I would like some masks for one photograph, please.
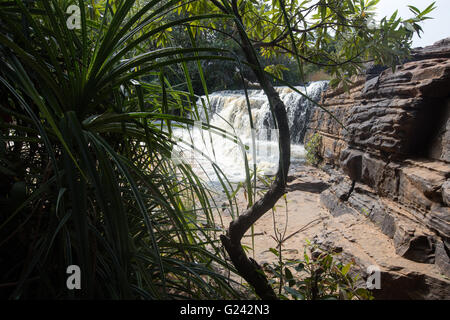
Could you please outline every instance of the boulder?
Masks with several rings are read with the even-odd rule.
[[[340,164],[345,173],[349,176],[352,181],[360,181],[361,177],[363,152],[356,150],[347,148],[341,152],[340,157]]]

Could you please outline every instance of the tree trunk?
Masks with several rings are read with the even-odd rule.
[[[242,21],[235,0],[233,0],[233,13],[236,17],[238,24],[241,23],[241,28],[238,26],[239,35],[242,42],[242,46],[245,56],[268,99],[272,109],[279,132],[279,163],[277,173],[275,179],[267,193],[243,214],[235,220],[231,222],[226,235],[221,235],[221,240],[233,263],[239,273],[248,283],[254,287],[256,293],[261,299],[268,300],[273,300],[278,298],[268,281],[260,266],[253,259],[249,259],[243,249],[241,243],[242,238],[252,225],[268,211],[275,206],[276,203],[285,193],[287,177],[290,163],[290,135],[287,115],[285,106],[281,99],[261,67],[253,47],[242,26]]]

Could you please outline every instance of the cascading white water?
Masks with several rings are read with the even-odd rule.
[[[256,154],[257,171],[268,176],[275,174],[278,164],[278,153],[277,132],[273,130],[274,126],[267,98],[262,90],[249,90],[248,94],[254,128],[253,135],[256,139],[252,141],[252,133],[246,97],[243,91],[227,91],[217,92],[209,95],[209,107],[207,97],[201,98],[208,107],[209,120],[211,125],[222,129],[239,138],[249,148],[246,152],[251,170],[253,161]],[[192,141],[196,151],[190,153],[188,157],[195,171],[213,181],[218,181],[211,161],[213,161],[226,174],[228,179],[233,182],[243,181],[245,177],[245,171],[244,152],[242,147],[219,134],[212,133],[195,127],[194,130],[177,132],[177,136],[185,141]],[[291,164],[293,168],[304,159],[305,151],[302,144],[309,116],[314,104],[302,95],[287,87],[275,88],[286,105],[291,135]],[[328,82],[324,81],[310,83],[307,87],[295,87],[316,102],[322,93],[328,87]],[[199,110],[203,109],[199,99]],[[206,121],[204,113],[201,120]],[[186,156],[186,149],[182,153]]]

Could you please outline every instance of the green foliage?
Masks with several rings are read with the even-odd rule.
[[[412,18],[402,20],[395,11],[391,17],[384,17],[379,22],[375,20],[375,10],[379,0],[332,0],[328,1],[310,0],[266,0],[264,1],[225,1],[221,2],[225,8],[232,8],[241,12],[241,21],[254,45],[264,58],[286,56],[297,63],[300,70],[298,82],[304,80],[304,68],[306,64],[318,65],[335,79],[331,84],[336,85],[341,82],[348,84],[352,76],[360,72],[365,63],[369,61],[395,68],[395,66],[408,56],[413,34],[422,32],[420,23],[431,18],[426,15],[432,12],[435,8],[435,2],[422,11],[415,7],[410,6]],[[217,1],[202,0],[186,4],[181,11],[186,14],[212,12],[218,12]],[[232,34],[234,30],[223,25],[223,31]]]
[[[191,128],[198,112],[192,87],[187,85],[187,92],[172,86],[165,77],[167,70],[181,68],[185,62],[206,59],[215,49],[157,47],[165,44],[164,35],[187,21],[224,17],[218,14],[191,17],[185,20],[173,15],[171,20],[162,19],[168,11],[176,10],[175,2],[151,1],[140,7],[133,1],[99,1],[91,11],[83,1],[75,2],[81,9],[81,29],[67,30],[65,8],[71,1],[24,1],[0,1],[0,143],[0,194],[2,207],[0,219],[0,291],[3,298],[105,298],[110,299],[239,298],[238,285],[218,270],[236,271],[226,260],[218,243],[219,228],[214,223],[213,214],[220,215],[208,189],[187,164],[177,164],[170,158],[175,143],[170,132],[177,127]],[[66,268],[73,264],[80,265],[82,290],[72,291],[66,289]],[[190,75],[185,69],[183,82],[190,84]]]
[[[308,243],[304,250],[304,259],[298,260],[277,261],[276,263],[268,264],[264,266],[265,271],[270,275],[270,281],[274,286],[279,288],[279,299],[306,300],[372,300],[373,298],[369,290],[357,286],[359,275],[351,276],[351,269],[352,263],[343,264],[335,259],[336,254],[324,251],[315,246]],[[278,257],[280,256],[280,251],[272,248],[269,250]]]
[[[283,79],[283,71],[289,70],[288,68],[283,65],[279,64],[275,64],[277,65],[270,65],[266,66],[264,70],[269,73],[273,75],[278,78]]]
[[[320,153],[320,149],[322,140],[320,135],[316,132],[305,145],[306,155],[306,159],[307,163],[314,166],[318,166],[321,160]]]

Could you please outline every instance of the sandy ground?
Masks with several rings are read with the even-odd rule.
[[[266,213],[255,225],[254,229],[255,235],[255,247],[254,256],[255,260],[262,264],[276,260],[276,256],[268,250],[277,246],[276,233],[280,234],[284,234],[284,241],[282,247],[284,257],[288,259],[300,258],[303,257],[303,249],[307,239],[311,239],[320,229],[319,223],[324,219],[328,213],[321,206],[319,202],[319,195],[311,193],[299,191],[287,193],[286,202],[284,198],[279,200],[274,211]],[[251,246],[252,240],[249,232],[243,243]]]
[[[268,249],[277,247],[276,233],[284,235],[283,239],[287,239],[282,244],[283,259],[302,259],[307,239],[311,239],[314,235],[318,234],[321,228],[321,222],[330,217],[328,211],[320,204],[318,192],[311,192],[300,190],[295,190],[295,187],[286,194],[286,198],[281,198],[277,203],[274,210],[268,212],[255,223],[254,228],[254,251],[249,251],[248,256],[253,258],[261,265],[276,261],[277,257]],[[300,182],[305,182],[318,181],[318,175],[323,174],[316,169],[308,167],[300,173],[296,174],[290,179],[294,180],[287,184],[293,186]],[[237,196],[238,205],[244,213],[247,203],[244,195],[241,191]],[[252,247],[252,238],[250,230],[244,237],[242,243],[248,247]],[[224,214],[222,218],[226,227],[228,226],[232,216]],[[326,177],[319,177],[325,180]]]
[[[314,168],[305,166],[291,177],[286,195],[287,207],[285,199],[281,197],[276,206],[274,212],[269,211],[254,224],[254,250],[248,252],[248,256],[253,258],[262,266],[266,263],[277,262],[278,258],[268,249],[277,247],[276,234],[275,229],[284,234],[285,240],[282,247],[283,259],[298,259],[303,260],[304,249],[307,245],[306,240],[312,240],[314,236],[325,237],[334,248],[341,248],[342,253],[338,259],[346,263],[351,261],[356,264],[351,269],[363,277],[369,266],[377,266],[393,279],[401,279],[400,283],[404,285],[408,284],[410,288],[398,290],[393,289],[397,282],[382,284],[386,288],[380,297],[385,299],[386,297],[404,299],[413,297],[423,299],[435,299],[443,296],[448,297],[446,289],[450,284],[450,279],[444,277],[435,264],[424,264],[411,261],[397,255],[392,239],[381,232],[366,216],[356,213],[334,217],[320,204],[320,194],[325,186],[330,184],[335,180],[323,172]],[[244,194],[240,192],[236,198],[240,208],[244,213],[247,203]],[[245,246],[252,247],[252,237],[248,231],[242,242]],[[223,214],[222,218],[227,228],[232,216]],[[414,288],[418,286],[426,289]]]

